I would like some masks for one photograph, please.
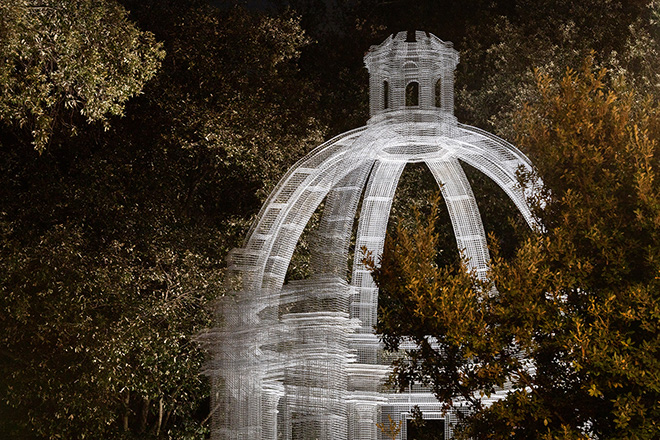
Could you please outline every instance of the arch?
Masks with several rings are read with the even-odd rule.
[[[306,222],[330,189],[347,173],[359,165],[366,157],[354,157],[359,152],[351,149],[355,140],[359,138],[363,128],[330,140],[301,160],[282,178],[265,203],[242,248],[229,257],[229,270],[235,265],[237,270],[243,273],[241,277],[243,289],[252,290],[266,288],[280,288],[285,275],[288,262],[283,256],[293,252],[295,247],[294,236],[296,242]],[[286,229],[286,245],[282,239],[282,229]]]
[[[416,31],[414,30],[408,30],[406,34],[406,42],[416,42]]]
[[[521,213],[531,228],[541,228],[532,214],[526,198],[536,191],[535,185],[541,186],[541,182],[534,182],[527,187],[522,187],[519,182],[517,176],[520,171],[531,172],[532,168],[531,161],[516,148],[507,142],[495,136],[474,127],[458,124],[463,134],[454,139],[458,148],[452,154],[457,158],[472,166],[487,176],[501,188],[513,202]]]
[[[416,73],[418,66],[414,61],[407,61],[403,64],[403,68],[404,74],[409,75],[412,73]]]
[[[394,195],[401,175],[407,161],[377,161],[369,177],[362,204],[355,247],[357,249],[365,248],[375,257],[382,254],[387,230],[387,225]],[[363,262],[363,256],[356,251],[354,258],[351,284],[357,289],[356,300],[351,306],[351,317],[361,319],[361,333],[371,333],[373,328],[376,324],[377,300],[378,289],[375,284],[369,270],[367,270]],[[380,216],[379,213],[388,213]]]
[[[440,188],[444,200],[447,206],[458,248],[463,254],[468,268],[475,271],[480,279],[485,280],[488,266],[489,256],[485,233],[481,217],[472,189],[458,160],[453,157],[425,161]]]
[[[419,106],[419,83],[416,81],[412,81],[407,84],[405,91],[405,106],[409,107],[412,106]]]
[[[277,292],[282,286],[292,254],[305,226],[318,206],[333,188],[342,181],[346,175],[370,162],[369,154],[365,154],[362,159],[351,154],[334,161],[331,167],[303,185],[286,210],[279,213],[279,220],[263,250],[264,257],[257,268],[261,276],[261,280],[256,279],[258,288],[271,292]],[[332,168],[343,169],[341,174],[334,173]],[[258,236],[254,238],[258,241],[262,237]]]
[[[443,108],[442,101],[442,77],[441,77],[436,80],[436,81],[434,85],[435,105],[435,107],[439,108]]]
[[[293,166],[273,191],[259,214],[254,228],[249,231],[249,238],[240,252],[255,257],[248,264],[250,268],[249,276],[243,275],[244,288],[254,290],[263,289],[275,292],[281,289],[290,259],[300,235],[316,208],[332,189],[340,185],[343,179],[355,170],[373,163],[381,138],[394,138],[398,135],[388,130],[363,131],[367,127],[363,127],[333,139],[324,144]]]

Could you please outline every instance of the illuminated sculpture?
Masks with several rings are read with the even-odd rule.
[[[233,250],[228,257],[229,285],[233,291],[221,300],[218,313],[221,323],[214,340],[214,357],[209,369],[213,387],[212,408],[214,414],[213,439],[379,439],[378,425],[390,416],[396,421],[408,417],[412,405],[418,405],[426,418],[451,419],[429,392],[422,389],[406,394],[396,394],[382,385],[390,370],[373,329],[377,318],[378,289],[363,264],[360,252],[355,252],[350,278],[348,262],[353,226],[357,220],[356,250],[365,247],[375,255],[382,253],[392,200],[405,164],[424,161],[438,182],[449,213],[457,243],[471,269],[484,278],[489,256],[482,222],[474,196],[459,161],[469,164],[496,182],[515,204],[531,227],[535,224],[525,199],[533,189],[521,187],[516,176],[518,169],[531,170],[530,162],[520,151],[504,141],[481,130],[458,123],[453,114],[453,73],[459,57],[451,45],[426,32],[401,32],[369,50],[364,59],[370,75],[370,118],[367,125],[337,136],[311,152],[288,171],[267,199],[242,248]],[[323,200],[322,218],[311,247],[310,278],[284,284],[287,269],[302,231]],[[447,437],[451,435],[450,422],[445,425]],[[406,438],[405,423],[400,438]]]

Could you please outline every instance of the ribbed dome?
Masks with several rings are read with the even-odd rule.
[[[453,115],[453,72],[459,57],[450,44],[419,30],[413,34],[399,33],[371,49],[364,59],[370,73],[372,116],[367,125],[337,136],[311,152],[288,171],[266,201],[242,248],[233,250],[228,259],[228,294],[223,298],[218,311],[220,326],[216,331],[213,349],[215,355],[208,368],[213,383],[214,439],[378,439],[377,423],[387,422],[387,415],[398,421],[416,404],[423,413],[450,420],[453,413],[446,412],[427,389],[404,395],[383,391],[382,384],[389,370],[374,330],[378,307],[378,289],[364,265],[360,253],[356,251],[351,267],[351,277],[347,277],[353,230],[357,230],[354,249],[366,249],[374,255],[382,254],[392,201],[405,165],[414,162],[424,162],[435,178],[448,209],[456,241],[469,267],[485,278],[489,256],[481,216],[461,162],[472,165],[498,184],[514,203],[532,227],[535,223],[526,200],[535,187],[522,187],[516,177],[520,169],[531,171],[530,161],[512,145],[478,129],[457,123]],[[323,210],[311,249],[311,278],[284,284],[287,269],[304,228],[323,202]],[[436,106],[435,92],[440,91]]]

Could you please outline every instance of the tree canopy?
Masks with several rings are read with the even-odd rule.
[[[127,11],[113,1],[70,0],[65,2],[24,0],[16,1],[3,0],[0,4],[0,34],[2,41],[0,49],[3,62],[0,66],[0,118],[12,122],[32,135],[33,143],[37,150],[43,151],[55,130],[67,129],[75,131],[80,118],[89,122],[106,121],[109,116],[122,114],[125,102],[131,97],[139,93],[146,82],[153,77],[164,55],[160,44],[155,41],[152,34],[141,30],[127,19]]]
[[[31,102],[19,93],[45,93],[40,111],[54,118],[48,122],[47,142],[38,143],[32,130],[16,122],[14,114],[3,116],[0,171],[1,288],[0,383],[0,434],[10,438],[85,438],[204,437],[208,431],[208,384],[202,374],[205,355],[195,339],[201,330],[212,326],[212,300],[222,294],[222,269],[226,252],[237,244],[268,190],[292,162],[322,140],[322,126],[312,117],[298,118],[296,107],[316,98],[297,74],[297,56],[306,39],[293,13],[273,16],[240,8],[218,9],[201,2],[157,2],[134,5],[131,15],[146,31],[125,20],[128,12],[116,3],[80,2],[102,15],[92,16],[72,3],[63,6],[62,19],[17,30],[20,44],[30,45],[52,26],[50,51],[59,54],[60,32],[76,34],[75,43],[62,43],[69,52],[56,66],[45,61],[34,68],[43,91],[32,89],[21,66],[7,67],[14,78],[2,83],[17,94],[6,97],[16,104]],[[58,116],[69,90],[58,89],[61,70],[80,76],[96,102],[75,94],[76,110],[95,112],[122,104],[124,117],[105,115],[107,126]],[[125,59],[135,63],[124,77],[103,70],[103,64],[83,59],[85,50],[114,61]],[[151,65],[130,57],[124,38],[158,54]],[[79,32],[64,23],[75,20],[75,14],[84,14]],[[116,87],[124,96],[104,95],[99,87]],[[33,12],[46,21],[53,13],[47,8]],[[28,119],[34,116],[33,107],[16,109]],[[122,12],[114,15],[96,10],[103,7]],[[142,94],[129,102],[123,102],[138,91]],[[148,35],[148,44],[140,41],[140,35]],[[16,90],[11,80],[25,84]]]

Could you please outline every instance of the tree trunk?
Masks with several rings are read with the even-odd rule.
[[[150,399],[145,397],[143,399],[141,412],[139,433],[144,433],[146,429],[147,425],[149,410],[150,403]]]
[[[162,423],[163,415],[163,397],[161,396],[159,400],[159,410],[157,428],[156,433],[156,437],[158,437],[160,433]]]
[[[125,406],[124,410],[123,423],[123,428],[124,432],[128,432],[129,430],[129,424],[130,402],[130,391],[127,390],[126,393],[124,401]]]
[[[165,416],[163,422],[163,426],[167,426],[171,415],[173,410],[172,408],[165,413]]]

